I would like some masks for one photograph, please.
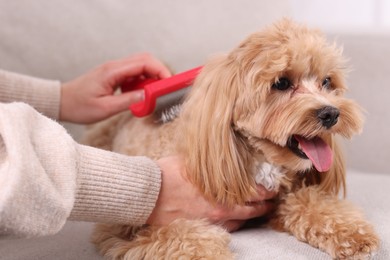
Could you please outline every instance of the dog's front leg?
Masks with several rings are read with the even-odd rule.
[[[289,232],[299,239],[330,254],[333,258],[344,259],[365,259],[369,258],[371,254],[377,250],[379,245],[379,240],[372,226],[366,221],[361,212],[347,201],[338,199],[337,196],[320,191],[316,185],[311,187],[305,187],[293,193],[286,194],[276,213],[276,218],[272,220],[271,225],[277,229]]]

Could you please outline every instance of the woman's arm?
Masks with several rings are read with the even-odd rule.
[[[13,102],[23,102],[29,104],[44,115],[53,119],[58,119],[60,112],[60,89],[61,85],[59,81],[42,79],[7,71],[0,70],[0,102],[8,103]]]
[[[20,103],[0,104],[0,233],[8,233],[26,236],[35,236],[53,234],[60,230],[68,218],[83,221],[107,222],[139,225],[145,223],[154,208],[160,189],[161,176],[159,167],[150,159],[143,157],[129,157],[77,144],[67,133],[63,127],[54,121],[45,117],[26,104]]]

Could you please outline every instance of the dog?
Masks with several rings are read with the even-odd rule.
[[[372,226],[358,209],[345,200],[339,197],[339,193],[345,196],[345,163],[337,138],[343,137],[348,139],[362,131],[363,113],[359,105],[343,96],[347,89],[345,79],[346,70],[342,50],[335,45],[328,43],[321,32],[296,23],[289,19],[283,19],[261,31],[251,35],[229,53],[211,59],[201,70],[179,111],[170,121],[163,124],[156,123],[153,117],[139,119],[132,116],[127,112],[92,127],[87,134],[86,142],[91,145],[129,155],[145,155],[156,159],[172,154],[181,154],[185,159],[187,177],[209,201],[232,206],[237,204],[244,205],[256,192],[256,184],[261,183],[266,189],[279,191],[277,209],[270,218],[269,225],[276,230],[290,233],[298,239],[326,252],[333,258],[344,259],[367,259],[379,248],[379,239]],[[165,227],[148,226],[136,227],[122,225],[98,224],[92,239],[101,253],[110,259],[234,259],[234,253],[229,250],[230,237],[227,231],[204,220],[192,220],[178,219]]]

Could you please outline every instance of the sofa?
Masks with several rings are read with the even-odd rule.
[[[299,1],[278,0],[270,2],[265,0],[250,1],[216,0],[212,1],[200,0],[194,2],[178,0],[148,2],[119,0],[115,1],[92,0],[88,1],[67,0],[15,1],[0,0],[0,68],[39,77],[67,81],[106,61],[127,56],[133,53],[148,51],[167,63],[172,69],[179,72],[202,64],[213,54],[227,51],[235,46],[247,35],[284,16],[294,16],[293,8]],[[390,195],[386,187],[390,187],[390,172],[388,162],[390,158],[390,139],[387,138],[390,124],[390,111],[387,106],[390,95],[387,78],[390,72],[390,35],[383,32],[350,33],[346,32],[325,31],[329,39],[333,40],[343,47],[351,70],[347,80],[350,90],[347,95],[358,101],[366,109],[366,123],[362,134],[343,144],[347,160],[347,199],[359,206],[374,225],[381,239],[381,248],[371,259],[390,259],[390,225],[386,224],[390,217]],[[53,236],[27,239],[0,237],[0,259],[102,259],[88,240],[94,223],[73,222],[69,221],[59,233]],[[232,234],[231,248],[239,259],[331,259],[328,255],[299,241],[288,234],[266,228],[240,230]],[[64,123],[64,125],[75,139],[80,140],[85,126]]]

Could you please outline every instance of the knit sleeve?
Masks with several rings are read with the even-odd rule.
[[[56,120],[59,118],[60,108],[60,81],[47,80],[33,77],[11,72],[0,70],[0,102],[13,102],[17,101],[29,104],[37,110],[48,117]]]
[[[161,173],[155,162],[148,158],[144,157],[131,157],[87,146],[78,145],[78,187],[74,207],[71,213],[70,219],[94,222],[105,222],[138,225],[144,224],[151,213],[156,203],[160,188],[161,182]]]
[[[105,222],[125,224],[141,224],[146,222],[154,207],[159,193],[161,182],[161,174],[157,165],[150,159],[143,157],[130,157],[77,144],[67,133],[61,125],[37,112],[31,107],[23,103],[16,103],[6,104],[0,103],[0,234],[12,234],[26,236],[37,236],[53,234],[59,231],[67,219],[87,221]]]

